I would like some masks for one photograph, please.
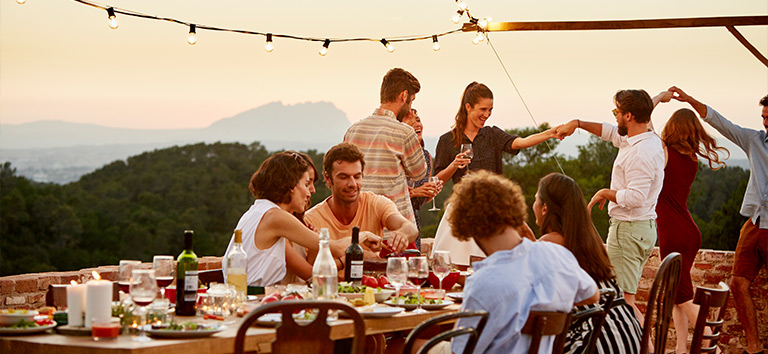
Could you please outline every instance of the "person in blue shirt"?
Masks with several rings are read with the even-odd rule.
[[[464,290],[462,309],[470,311],[481,310],[489,312],[488,322],[480,336],[474,353],[527,353],[530,343],[530,336],[520,334],[531,310],[570,312],[573,305],[585,305],[598,302],[599,295],[596,283],[580,266],[572,254],[564,247],[548,242],[533,242],[520,236],[521,229],[527,219],[527,208],[523,194],[519,185],[499,175],[486,171],[479,171],[465,177],[454,187],[450,202],[452,206],[449,217],[453,235],[463,242],[472,238],[489,257],[473,264],[474,274],[467,278]],[[462,353],[467,339],[465,335],[454,339],[451,348],[454,353]],[[547,336],[542,339],[540,353],[552,353],[554,336]],[[477,319],[461,319],[456,325],[460,327],[474,327]]]

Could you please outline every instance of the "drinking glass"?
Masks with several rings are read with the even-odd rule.
[[[441,209],[436,207],[435,200],[437,195],[434,195],[432,201],[433,199],[433,207],[428,210],[429,211],[438,211]],[[439,182],[440,181],[438,177],[436,176],[432,176],[431,178],[430,176],[429,182],[434,183],[437,185]]]
[[[396,289],[396,303],[399,304],[400,302],[399,293],[400,295],[400,287],[406,283],[408,271],[408,265],[406,257],[389,257],[388,260],[386,273],[389,281]]]
[[[474,155],[473,152],[473,148],[471,143],[465,143],[461,145],[460,153],[465,153],[466,158],[471,159],[472,159]]]
[[[417,313],[426,313],[427,311],[421,308],[421,294],[420,296],[421,285],[427,280],[429,271],[429,266],[427,262],[427,258],[424,256],[420,256],[416,257],[412,257],[408,259],[408,280],[417,286],[417,308],[412,312]]]
[[[442,280],[450,273],[451,269],[451,262],[450,255],[449,251],[443,250],[437,250],[433,252],[432,266],[433,272],[439,281],[439,289],[442,289]]]
[[[118,280],[118,284],[120,289],[123,293],[128,294],[129,293],[130,281],[133,269],[137,269],[140,267],[141,261],[135,260],[120,260],[119,263]]]
[[[162,299],[165,300],[165,288],[173,282],[175,273],[174,260],[173,256],[161,255],[157,255],[153,257],[153,268],[155,271],[155,275],[158,287],[160,288]]]
[[[134,303],[139,307],[140,314],[139,335],[133,339],[139,342],[145,342],[151,340],[146,335],[143,327],[146,321],[146,306],[150,304],[156,297],[158,289],[154,269],[133,269],[130,284],[130,294]]]

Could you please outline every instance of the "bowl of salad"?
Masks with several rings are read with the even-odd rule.
[[[0,311],[0,326],[10,326],[20,322],[34,322],[34,317],[38,315],[38,311],[34,310],[18,309],[4,309]]]

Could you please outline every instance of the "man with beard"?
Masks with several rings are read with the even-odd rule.
[[[388,71],[383,79],[380,92],[380,107],[374,111],[372,115],[357,122],[348,129],[344,137],[344,141],[356,145],[366,157],[367,161],[362,182],[362,190],[386,196],[394,202],[399,212],[408,220],[415,223],[414,213],[410,200],[406,177],[418,180],[424,177],[428,171],[420,143],[416,134],[412,128],[400,121],[410,112],[412,102],[420,89],[419,81],[410,73],[400,68],[395,68]]]
[[[643,267],[650,255],[657,240],[656,217],[656,203],[662,187],[664,176],[665,155],[661,139],[649,127],[651,113],[654,107],[654,102],[645,90],[619,90],[613,98],[616,108],[612,110],[617,122],[616,126],[606,123],[587,122],[575,119],[562,126],[557,134],[571,135],[577,127],[599,136],[603,140],[612,142],[619,150],[612,169],[610,188],[597,191],[588,204],[589,210],[597,203],[602,211],[607,200],[610,223],[606,244],[608,255],[616,273],[616,280],[625,293],[625,299],[633,308],[641,324],[644,317],[635,304],[635,297]]]
[[[361,234],[369,232],[380,236],[385,228],[391,231],[387,244],[395,252],[401,252],[406,248],[407,244],[414,241],[418,235],[418,231],[414,223],[407,220],[399,213],[394,203],[386,197],[369,192],[361,192],[360,188],[364,175],[363,171],[366,164],[363,153],[354,145],[347,143],[340,143],[327,151],[324,157],[323,166],[323,176],[332,193],[329,197],[305,213],[305,220],[317,228],[328,228],[332,237],[350,237],[354,226],[360,227]],[[364,247],[365,258],[376,257],[374,253]]]

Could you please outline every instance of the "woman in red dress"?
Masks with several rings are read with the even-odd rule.
[[[697,317],[698,307],[692,303],[693,291],[690,270],[701,243],[701,233],[693,220],[687,207],[687,202],[691,186],[696,176],[699,157],[707,162],[710,169],[716,170],[725,165],[720,159],[718,151],[728,152],[726,148],[718,147],[715,140],[706,133],[694,112],[689,109],[681,109],[673,113],[662,132],[661,137],[664,144],[666,160],[663,185],[656,208],[657,218],[658,240],[662,259],[672,252],[678,252],[683,256],[678,289],[673,310],[673,318],[677,335],[676,353],[687,353],[687,344],[688,330],[682,330],[694,325]]]

